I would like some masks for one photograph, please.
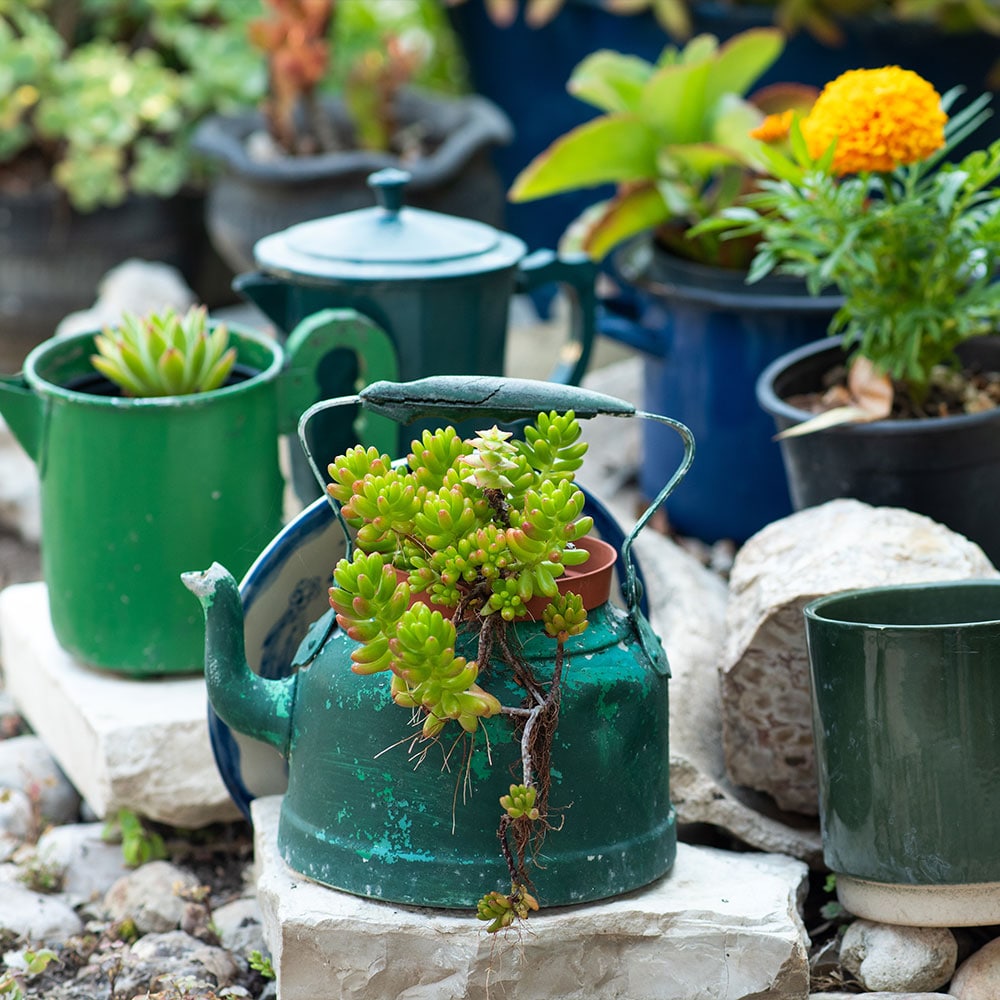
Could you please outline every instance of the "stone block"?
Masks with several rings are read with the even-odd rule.
[[[311,1000],[322,995],[373,1000],[487,1000],[488,996],[516,1000],[613,1000],[802,1000],[808,989],[807,941],[797,907],[807,870],[803,863],[780,855],[728,852],[680,844],[674,871],[649,887],[603,903],[543,910],[532,916],[522,931],[491,937],[473,913],[406,907],[352,896],[317,884],[291,871],[279,856],[276,839],[281,797],[268,795],[253,802],[258,898],[282,1000]]]
[[[977,544],[928,518],[899,508],[873,507],[852,499],[840,499],[795,513],[762,529],[741,548],[732,567],[726,623],[726,638],[721,660],[723,746],[728,774],[735,783],[770,794],[781,808],[816,815],[818,804],[803,607],[813,598],[849,589],[922,582],[994,577],[999,575]]]
[[[98,817],[103,817],[125,807],[151,819],[178,826],[197,827],[240,816],[217,772],[206,725],[207,696],[202,676],[136,680],[83,666],[58,645],[49,618],[47,588],[40,582],[12,586],[0,591],[0,644],[5,685],[18,709]]]

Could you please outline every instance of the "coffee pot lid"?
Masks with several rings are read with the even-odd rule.
[[[267,270],[311,277],[377,279],[430,276],[448,272],[469,273],[514,263],[526,252],[522,241],[480,222],[404,205],[405,191],[411,175],[397,168],[387,168],[370,175],[367,182],[374,191],[377,205],[302,223],[259,240],[253,251],[258,264]],[[497,254],[510,260],[497,262]]]

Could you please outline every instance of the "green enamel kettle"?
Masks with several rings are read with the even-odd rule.
[[[184,574],[184,581],[201,602],[206,617],[206,684],[213,709],[228,726],[276,748],[288,761],[288,779],[278,835],[280,853],[294,870],[323,884],[371,898],[437,907],[467,907],[503,883],[505,869],[497,845],[498,798],[505,793],[521,760],[507,716],[481,720],[487,734],[445,769],[429,759],[416,768],[408,753],[407,714],[393,707],[385,677],[356,675],[349,668],[354,645],[328,611],[308,629],[284,677],[261,677],[247,666],[240,590],[229,572],[217,564],[207,571]],[[314,409],[355,404],[368,411],[407,424],[420,417],[509,421],[535,416],[542,410],[574,410],[577,416],[649,417],[675,428],[686,444],[682,465],[622,543],[618,571],[624,597],[620,605],[606,598],[588,613],[589,628],[567,642],[560,717],[552,752],[553,800],[564,810],[564,825],[549,832],[535,864],[538,900],[547,906],[612,897],[647,884],[670,870],[676,851],[675,813],[669,801],[668,666],[662,645],[640,610],[641,590],[631,552],[635,537],[685,474],[693,457],[693,440],[685,427],[665,417],[638,413],[630,403],[588,390],[542,382],[484,377],[434,377],[410,383],[375,383],[351,398],[320,403]],[[512,635],[541,679],[552,674],[556,645],[539,622],[516,622]],[[295,549],[279,543],[268,547],[248,576],[266,581],[282,574],[274,553],[286,564],[297,561]],[[517,702],[524,692],[493,674],[489,681],[503,701]],[[474,657],[475,636],[460,635],[456,652]],[[344,526],[335,503],[332,524]],[[321,501],[300,517],[313,519]],[[294,523],[283,534],[304,534]],[[331,545],[329,570],[339,554]]]

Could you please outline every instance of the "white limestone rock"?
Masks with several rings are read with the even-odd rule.
[[[171,825],[195,828],[240,816],[223,783],[215,763],[205,719],[208,702],[204,679],[201,675],[141,680],[85,667],[59,646],[52,628],[44,582],[13,585],[0,590],[0,643],[3,647],[5,684],[22,714],[38,735],[0,742],[0,786],[5,782],[4,755],[8,746],[29,739],[43,747],[51,769],[61,774],[51,761],[54,756],[99,818],[127,808],[142,816]],[[81,802],[73,790],[72,813],[52,818],[60,822],[75,822]]]
[[[933,991],[947,984],[955,970],[958,949],[955,937],[948,928],[923,928],[881,924],[858,918],[848,926],[841,943],[840,956],[844,968],[853,973],[867,990],[895,993]]]
[[[801,862],[776,855],[726,852],[680,844],[673,872],[647,888],[602,903],[554,909],[533,914],[524,930],[504,937],[487,936],[472,913],[403,907],[352,896],[312,883],[292,872],[279,857],[276,840],[280,797],[258,798],[253,805],[258,898],[282,1000],[313,1000],[321,995],[372,1000],[485,1000],[501,996],[508,1000],[591,1000],[595,997],[647,1000],[802,1000],[808,990],[806,939],[797,908],[807,869]]]
[[[194,888],[198,883],[192,874],[166,861],[151,861],[114,882],[104,897],[104,907],[111,919],[132,918],[141,933],[161,933],[177,929],[184,914],[185,904],[178,891]]]
[[[1000,938],[995,938],[966,959],[958,968],[949,988],[951,994],[958,1000],[996,1000],[1000,995]]]
[[[781,808],[814,815],[818,807],[806,648],[802,608],[815,597],[853,588],[942,580],[996,577],[998,573],[977,545],[926,517],[897,508],[874,508],[854,500],[839,499],[797,513],[767,526],[741,547],[731,573],[725,644],[721,658],[722,726],[727,773],[735,783],[769,793]]]
[[[256,950],[266,953],[266,943],[263,936],[262,916],[258,900],[253,897],[244,897],[220,906],[212,911],[212,923],[224,948],[239,955],[246,957],[250,952]]]
[[[181,313],[195,303],[195,296],[184,280],[179,270],[168,264],[132,258],[125,261],[108,271],[99,282],[95,304],[87,309],[69,314],[57,326],[54,336],[65,336],[77,333],[99,331],[106,326],[119,323],[124,312],[140,315],[169,308]]]
[[[956,1000],[952,993],[931,993],[921,992],[917,993],[909,992],[902,993],[896,992],[867,992],[862,995],[864,1000]],[[858,1000],[859,994],[842,992],[833,992],[813,993],[809,994],[809,1000]]]
[[[41,819],[53,823],[73,822],[79,814],[80,796],[61,769],[46,745],[38,735],[27,734],[0,741],[0,786],[20,790],[37,803]],[[4,656],[9,658],[9,650],[4,646]]]
[[[57,897],[37,893],[18,883],[4,883],[0,896],[0,932],[10,932],[35,945],[60,946],[67,937],[83,931],[83,922],[70,906]]]
[[[120,843],[106,842],[102,836],[104,823],[80,823],[52,827],[42,834],[35,848],[36,855],[42,863],[54,866],[63,873],[62,896],[74,905],[103,898],[112,885],[119,879],[129,875],[132,870],[126,865]]]

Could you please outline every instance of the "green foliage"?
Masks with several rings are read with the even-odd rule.
[[[512,820],[526,818],[532,821],[539,819],[539,812],[536,806],[537,792],[535,787],[515,784],[511,784],[509,794],[500,797],[500,805]]]
[[[435,737],[448,720],[455,720],[466,732],[474,732],[480,719],[500,712],[500,703],[476,684],[482,664],[455,655],[456,625],[440,613],[440,607],[456,608],[458,620],[479,626],[493,614],[508,622],[523,616],[533,596],[558,597],[557,578],[589,556],[574,544],[592,528],[592,519],[582,516],[585,496],[572,479],[586,449],[574,414],[541,413],[520,442],[496,428],[480,431],[476,438],[463,442],[451,427],[426,432],[413,444],[407,467],[393,468],[388,456],[357,445],[330,464],[328,492],[341,505],[344,516],[357,531],[357,548],[351,559],[338,562],[329,596],[341,627],[361,645],[352,653],[352,669],[359,673],[392,671],[392,696],[399,705],[422,710],[425,737]],[[560,601],[553,621],[578,630],[581,603]],[[412,601],[414,594],[426,594],[426,601]]]
[[[772,270],[804,277],[813,294],[832,286],[845,298],[831,325],[831,333],[843,332],[859,354],[902,384],[916,404],[925,399],[935,365],[958,366],[955,350],[967,338],[998,331],[1000,315],[1000,167],[1000,140],[954,164],[939,164],[944,152],[887,174],[865,173],[840,179],[830,173],[830,154],[813,162],[799,140],[793,159],[772,152],[771,168],[776,179],[761,183],[762,191],[747,198],[745,205],[721,213],[737,234],[758,233],[762,239],[749,278],[756,281]],[[951,118],[947,128],[949,147],[979,125],[988,97],[982,97]],[[957,96],[954,91],[945,97],[946,106]]]
[[[165,196],[175,193],[195,172],[188,141],[195,125],[205,114],[252,100],[262,83],[260,73],[255,73],[245,43],[233,44],[243,31],[243,5],[233,0],[75,0],[7,0],[0,10],[0,161],[31,164],[37,161],[80,211],[118,204],[131,193]]]
[[[264,978],[270,980],[275,979],[275,971],[270,957],[263,955],[259,950],[255,949],[248,953],[248,964],[251,969],[258,972]]]
[[[777,29],[751,29],[720,45],[714,36],[700,35],[681,49],[667,45],[655,66],[638,57],[604,50],[590,54],[572,71],[567,90],[605,113],[568,132],[532,161],[516,179],[509,195],[512,201],[524,201],[613,182],[618,187],[615,197],[590,207],[571,227],[567,236],[595,259],[601,259],[622,240],[643,232],[665,229],[668,223],[681,231],[729,205],[745,186],[751,170],[761,164],[760,143],[747,134],[764,119],[764,113],[744,97],[754,81],[772,65],[783,49],[783,37]],[[685,255],[716,261],[720,243],[710,234],[685,245]]]
[[[26,1000],[26,995],[23,988],[27,980],[39,975],[45,971],[51,962],[59,960],[57,954],[49,949],[30,950],[29,948],[16,956],[6,956],[7,970],[0,975],[0,996],[6,1000]]]
[[[61,891],[63,886],[65,873],[64,868],[59,864],[51,860],[46,859],[36,852],[25,863],[21,865],[18,874],[18,880],[35,892],[44,893],[55,893]]]
[[[107,329],[93,341],[99,353],[91,358],[93,366],[130,396],[147,397],[191,394],[216,389],[226,381],[236,360],[236,349],[229,346],[228,327],[220,324],[208,330],[206,307],[192,307],[182,318],[170,310],[141,317],[125,314],[118,329]]]
[[[538,902],[523,884],[513,883],[510,894],[506,895],[496,891],[488,893],[481,898],[477,905],[477,919],[490,922],[486,929],[488,933],[495,933],[508,927],[516,920],[525,920],[531,911],[538,911]]]
[[[128,867],[138,867],[151,861],[164,859],[168,856],[163,838],[156,832],[147,828],[140,817],[130,809],[121,808],[116,815],[108,820],[101,836],[108,841],[120,840],[123,857]]]

